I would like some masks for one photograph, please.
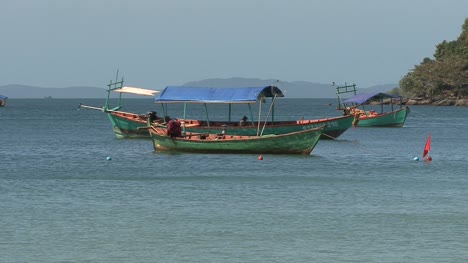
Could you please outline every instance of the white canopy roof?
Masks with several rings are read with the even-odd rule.
[[[113,90],[116,92],[127,93],[140,95],[147,96],[154,96],[155,94],[160,92],[160,91],[145,89],[133,87],[123,87],[120,89]]]

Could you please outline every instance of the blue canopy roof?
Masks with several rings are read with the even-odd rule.
[[[0,94],[0,99],[7,99],[8,97],[1,95]]]
[[[374,99],[396,98],[401,98],[401,96],[388,94],[384,93],[376,92],[378,93],[365,93],[359,94],[353,97],[343,101],[343,103],[351,103],[362,104]]]
[[[173,86],[168,86],[163,91],[158,98],[155,98],[155,102],[160,103],[175,103],[179,102],[196,103],[254,103],[263,97],[284,97],[283,93],[277,86],[257,87],[235,87],[225,88],[203,87]]]

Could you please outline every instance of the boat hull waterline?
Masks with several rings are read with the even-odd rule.
[[[170,151],[200,153],[224,153],[247,154],[302,154],[307,155],[311,153],[320,139],[320,137],[323,132],[324,126],[318,128],[302,131],[278,135],[250,136],[221,135],[211,134],[188,133],[183,137],[171,137],[165,134],[163,129],[153,126],[148,129],[152,139],[155,151]]]

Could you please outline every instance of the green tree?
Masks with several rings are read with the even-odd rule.
[[[455,96],[459,99],[468,94],[468,17],[462,27],[462,31],[458,39],[450,42],[444,41],[437,45],[434,55],[434,59],[426,58],[410,72],[400,80],[400,86],[405,96],[420,96],[432,99],[435,96],[441,95],[446,96]]]
[[[468,94],[468,59],[465,59],[460,56],[451,56],[437,62],[438,66],[437,65],[438,77],[442,84],[446,85],[448,91],[452,90],[456,93],[457,99],[461,99],[463,97]]]

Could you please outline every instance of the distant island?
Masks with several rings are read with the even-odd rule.
[[[304,81],[294,81],[290,82],[271,79],[264,80],[253,78],[248,78],[234,77],[225,79],[207,79],[185,83],[184,86],[227,87],[241,87],[264,86],[274,85],[279,87],[285,94],[285,98],[336,98],[336,90],[332,83],[328,84],[324,84]],[[65,98],[105,98],[107,94],[105,87],[88,87],[82,86],[61,88],[39,87],[14,84],[10,85],[0,86],[0,94],[6,95],[10,98],[52,98],[56,99]],[[397,87],[397,83],[373,86],[365,89],[358,88],[359,91],[366,92],[387,92]],[[125,98],[142,98],[129,94],[125,94]]]

